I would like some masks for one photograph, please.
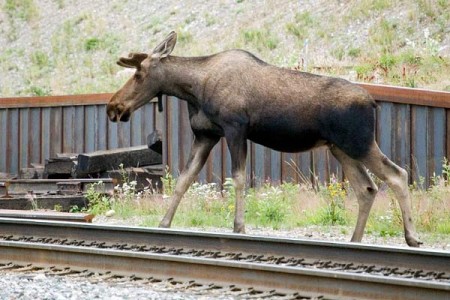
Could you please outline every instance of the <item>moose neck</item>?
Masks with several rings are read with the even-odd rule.
[[[202,94],[203,90],[202,86],[206,76],[206,72],[205,68],[208,57],[180,57],[170,56],[163,62],[164,66],[164,80],[162,86],[162,93],[167,95],[176,97],[187,101],[195,105],[200,103],[198,102],[202,100]]]

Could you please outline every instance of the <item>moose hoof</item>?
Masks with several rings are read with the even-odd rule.
[[[159,227],[160,228],[170,228],[170,222],[167,222],[163,220],[163,221],[160,222]]]
[[[245,227],[243,226],[235,226],[233,231],[234,233],[245,234]]]
[[[411,235],[407,235],[405,238],[408,245],[408,246],[413,247],[419,247],[424,243],[420,241],[420,240],[415,237]]]

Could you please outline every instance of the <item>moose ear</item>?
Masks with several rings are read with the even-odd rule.
[[[156,58],[163,58],[168,56],[173,50],[175,46],[177,38],[177,33],[173,31],[169,33],[169,34],[159,45],[154,48],[151,54],[151,57]]]
[[[140,68],[140,65],[142,61],[148,57],[149,56],[145,53],[130,53],[128,56],[128,58],[121,57],[117,63],[119,65],[123,67],[130,68]]]

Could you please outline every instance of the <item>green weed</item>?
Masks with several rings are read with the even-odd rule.
[[[382,53],[388,53],[392,52],[396,49],[397,35],[396,31],[397,27],[397,24],[391,21],[390,21],[383,17],[378,23],[372,26],[369,30],[369,43],[377,47],[381,48]]]
[[[42,51],[38,50],[31,54],[31,62],[35,65],[40,68],[43,68],[49,66],[50,62],[50,60],[48,54]]]
[[[347,54],[349,54],[347,55],[353,58],[356,58],[360,56],[361,54],[361,49],[359,48],[352,48],[350,49],[349,49]]]
[[[292,22],[287,23],[285,27],[287,32],[290,34],[294,35],[297,39],[302,40],[306,38],[307,38],[310,29],[315,23],[315,22],[312,16],[309,11],[308,11],[301,13],[297,13],[294,18],[294,21]]]
[[[217,22],[216,18],[208,13],[205,13],[204,18],[205,18],[206,26],[208,27],[213,25],[217,23]]]
[[[371,64],[364,64],[356,66],[354,68],[357,74],[357,78],[360,80],[367,81],[369,81],[373,73],[375,67]]]
[[[38,7],[33,0],[6,0],[3,6],[4,10],[10,19],[18,18],[26,21],[30,21],[35,18],[39,15]]]
[[[177,41],[181,43],[181,44],[185,44],[189,43],[193,41],[193,36],[190,32],[183,28],[180,28],[177,33]]]
[[[321,187],[319,191],[322,195],[326,205],[319,210],[319,214],[317,218],[318,223],[324,225],[346,225],[348,222],[348,220],[345,209],[344,201],[347,195],[346,191],[344,187],[344,183],[340,182],[333,176],[330,180],[329,184],[325,187]]]
[[[379,13],[391,7],[394,1],[388,0],[362,0],[358,1],[354,1],[352,4],[350,13],[348,18],[354,18],[358,19],[371,17],[370,16],[375,13]]]
[[[245,30],[241,32],[241,36],[244,42],[244,43],[253,45],[255,47],[259,50],[263,50],[265,49],[272,50],[276,48],[279,42],[279,41],[275,34],[274,34],[266,28],[260,29],[251,29]]]
[[[52,94],[52,91],[50,87],[42,86],[33,86],[35,85],[31,86],[27,89],[25,91],[26,94],[29,94],[35,96],[48,96]]]
[[[88,201],[88,211],[93,214],[97,215],[102,214],[106,212],[111,209],[111,204],[110,197],[106,196],[104,191],[105,187],[104,182],[100,181],[89,185],[86,194],[86,198]]]
[[[162,183],[162,187],[165,195],[169,196],[173,195],[174,189],[175,191],[176,180],[171,173],[168,166],[166,166],[164,174],[162,178],[161,179]]]

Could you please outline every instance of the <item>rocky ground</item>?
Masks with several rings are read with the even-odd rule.
[[[277,65],[289,67],[298,66],[302,69],[356,79],[356,68],[371,64],[373,68],[367,76],[373,82],[388,82],[440,89],[450,88],[450,78],[442,75],[449,68],[448,61],[450,50],[450,6],[447,1],[367,0],[363,1],[263,0],[254,1],[238,0],[205,1],[197,0],[180,1],[172,0],[151,2],[140,0],[103,0],[95,1],[37,0],[19,1],[7,0],[0,3],[0,96],[64,94],[103,92],[110,92],[122,84],[127,76],[114,64],[118,57],[132,51],[148,51],[171,30],[176,30],[179,36],[174,55],[205,55],[232,48],[242,48],[251,51],[264,60]],[[409,60],[423,60],[424,70],[417,71],[414,63],[402,72],[414,77],[414,83],[398,77],[402,67],[399,60],[394,76],[379,76],[383,71],[378,66],[378,61],[388,47],[391,54],[410,53]],[[437,61],[425,62],[425,57],[435,57]],[[389,59],[383,63],[393,63]]]

